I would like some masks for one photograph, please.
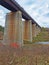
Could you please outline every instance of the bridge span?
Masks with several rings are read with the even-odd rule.
[[[23,44],[23,40],[26,40],[32,42],[33,37],[35,37],[40,33],[41,29],[41,28],[38,24],[26,11],[14,0],[0,0],[0,5],[1,5],[11,11],[11,12],[6,15],[6,19],[5,28],[4,35],[3,39],[4,43],[9,45],[11,43],[16,43],[20,44],[21,47]],[[26,19],[24,20],[26,21],[22,21],[22,18]]]

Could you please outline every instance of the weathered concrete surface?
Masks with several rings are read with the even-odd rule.
[[[32,36],[35,37],[39,34],[41,30],[36,24],[32,24]]]
[[[6,18],[5,29],[3,41],[5,45],[6,44],[9,45],[11,43],[18,43],[20,45],[24,44],[23,43],[23,28],[22,19],[22,15],[20,11],[16,12],[11,12],[7,14]]]
[[[27,20],[25,21],[24,22],[24,40],[26,40],[32,42],[32,24],[31,20]]]
[[[37,26],[36,25],[37,32],[36,30],[38,36],[39,32],[40,34],[41,29]]]
[[[37,33],[35,32],[37,31],[36,28],[36,24],[32,24],[32,36],[35,37],[36,37]]]
[[[23,40],[29,41],[32,42],[32,38],[37,36],[39,34],[40,30],[40,29],[36,24],[32,24],[32,21],[30,20],[25,20],[23,23],[22,18],[22,13],[19,11],[15,12],[11,12],[6,15],[5,29],[4,33],[3,42],[4,44],[8,45],[14,43],[18,43],[21,47],[23,44]]]

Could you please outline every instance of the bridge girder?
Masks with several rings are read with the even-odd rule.
[[[40,27],[41,28],[36,22],[35,21],[35,19],[34,21],[30,15],[29,17],[29,15],[18,3],[14,0],[0,0],[0,5],[4,6],[6,8],[11,11],[16,12],[17,11],[21,11],[22,13],[22,17],[27,20],[32,20],[33,25],[35,23],[36,23],[36,25]]]

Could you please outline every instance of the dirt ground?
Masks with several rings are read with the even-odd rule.
[[[19,48],[15,48],[8,46],[1,45],[0,48],[0,65],[49,65],[49,45],[45,45],[37,44],[30,44],[28,45],[23,46],[25,47]]]

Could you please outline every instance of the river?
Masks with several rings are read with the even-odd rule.
[[[49,44],[49,42],[36,42],[36,44]]]

